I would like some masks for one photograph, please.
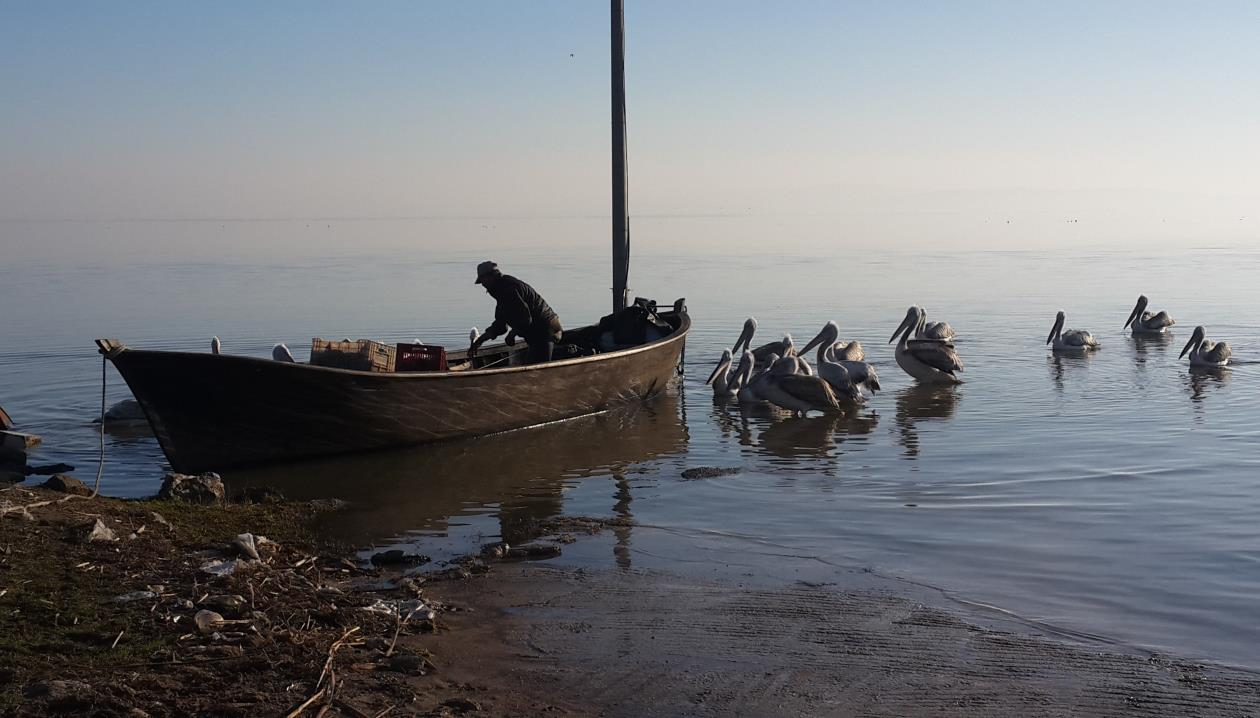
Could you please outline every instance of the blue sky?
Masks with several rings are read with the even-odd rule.
[[[916,214],[932,226],[1012,215],[1095,215],[1118,222],[1158,212],[1237,234],[1240,215],[1260,197],[1259,5],[1252,3],[880,3],[626,0],[632,211],[641,214],[877,215],[913,229]],[[318,3],[17,2],[0,0],[0,165],[0,219],[495,216],[593,216],[608,212],[608,9],[599,1]]]

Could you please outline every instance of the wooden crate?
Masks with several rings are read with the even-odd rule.
[[[395,369],[395,347],[374,340],[334,341],[313,338],[310,361],[311,365],[383,373],[392,373]]]

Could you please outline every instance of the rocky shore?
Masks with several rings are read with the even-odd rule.
[[[191,479],[166,483],[161,499],[136,501],[97,497],[71,477],[58,477],[45,487],[10,486],[0,489],[0,715],[193,716],[314,716],[457,715],[465,713],[529,713],[551,707],[500,695],[488,701],[486,686],[446,681],[429,643],[462,608],[441,598],[442,583],[469,581],[489,571],[485,561],[470,557],[437,570],[419,571],[426,557],[390,551],[360,563],[352,547],[326,543],[311,527],[316,518],[338,510],[337,502],[287,502],[265,491],[225,503],[220,483]],[[491,560],[520,549],[490,547]]]

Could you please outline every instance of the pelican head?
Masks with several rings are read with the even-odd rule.
[[[784,349],[783,356],[794,356],[796,353],[793,339],[790,334],[785,334],[782,339],[782,344]]]
[[[1054,324],[1046,341],[1047,345],[1051,343],[1056,336],[1061,332],[1065,322],[1065,312],[1061,310],[1057,312]]]
[[[1124,326],[1124,329],[1128,329],[1135,321],[1140,319],[1149,302],[1148,298],[1144,295],[1140,295],[1134,308],[1128,318]]]
[[[480,333],[477,327],[473,326],[470,330],[469,336],[470,344],[475,344],[479,337],[480,337]]]
[[[829,320],[824,326],[822,330],[801,349],[799,353],[806,356],[810,350],[821,344],[829,346],[837,340],[839,335],[839,329],[837,323]]]
[[[740,351],[741,348],[748,349],[757,327],[757,322],[755,318],[750,316],[745,321],[742,330],[736,343],[732,348],[732,353]]]
[[[732,352],[729,350],[723,350],[720,361],[704,383],[710,386],[718,376],[729,367],[732,361]]]
[[[1193,349],[1200,346],[1204,341],[1206,337],[1206,331],[1204,325],[1196,326],[1190,339],[1183,348],[1178,358],[1182,358]]]
[[[283,343],[279,343],[273,347],[272,356],[273,360],[282,362],[295,363],[295,360],[287,346]]]
[[[925,314],[924,310],[917,306],[912,306],[908,308],[905,318],[893,333],[888,343],[893,343],[904,331],[908,329],[912,331],[924,320]]]
[[[218,336],[213,336],[211,340],[211,353],[218,356],[221,352],[221,342]]]

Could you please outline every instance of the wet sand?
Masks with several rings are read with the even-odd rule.
[[[445,598],[476,609],[447,618],[453,631],[431,638],[435,653],[452,659],[442,670],[444,679],[481,685],[489,695],[511,695],[512,710],[527,706],[606,716],[674,715],[1117,716],[1248,716],[1260,714],[1260,676],[1244,671],[1041,635],[1035,627],[923,604],[913,593],[871,586],[753,586],[724,581],[707,582],[664,572],[566,569],[539,564],[503,565],[483,579],[442,589]],[[487,710],[511,709],[490,699]]]

